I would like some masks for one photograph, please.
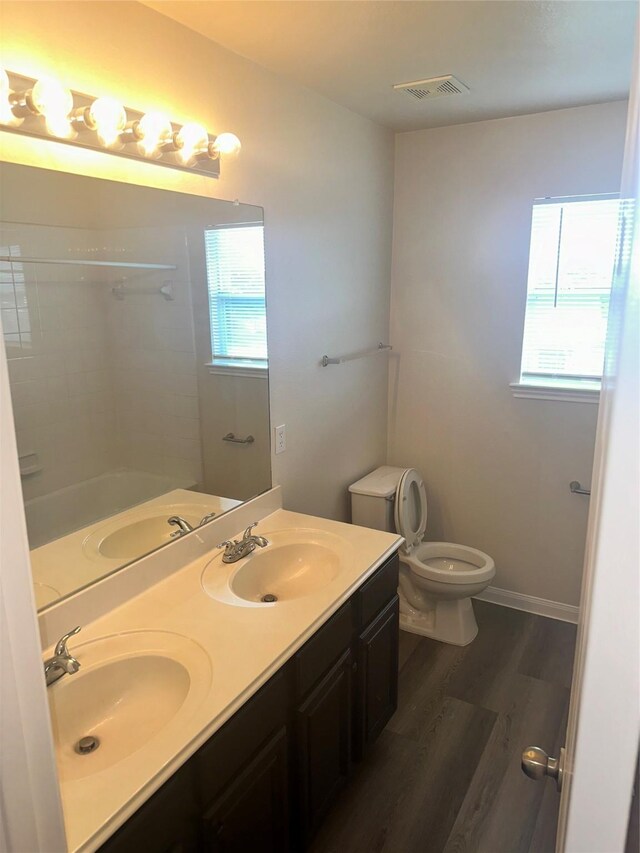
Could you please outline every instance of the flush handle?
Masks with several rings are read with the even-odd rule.
[[[550,757],[543,749],[535,746],[529,746],[523,751],[521,764],[523,772],[529,777],[537,781],[547,776],[555,779],[558,791],[562,790],[562,784],[564,771],[565,755],[565,749],[561,748],[559,758]]]

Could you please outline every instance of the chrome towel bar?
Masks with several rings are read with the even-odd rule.
[[[255,440],[252,435],[248,435],[247,437],[243,438],[236,437],[233,432],[231,432],[224,435],[222,440],[234,443],[245,444],[252,444]]]
[[[579,481],[572,481],[569,485],[570,491],[575,494],[585,495],[589,496],[591,493],[591,489],[583,489]]]
[[[338,364],[353,360],[359,359],[364,357],[384,351],[388,351],[392,350],[392,345],[386,345],[380,342],[377,347],[338,357],[329,357],[328,355],[324,355],[321,360],[321,364],[324,368],[331,364]]]

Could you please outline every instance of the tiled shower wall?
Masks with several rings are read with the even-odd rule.
[[[3,263],[0,268],[0,302],[21,465],[34,470],[23,477],[24,498],[28,500],[115,469],[130,468],[175,476],[184,486],[202,482],[202,469],[192,321],[189,299],[188,268],[184,236],[168,229],[160,236],[157,229],[123,229],[109,232],[24,225],[2,225],[0,255],[55,259],[106,259],[178,264],[178,269],[153,273],[57,264]],[[175,299],[167,302],[157,291],[169,279]],[[112,288],[121,284],[126,293],[120,300],[113,295]],[[145,291],[140,293],[126,292],[127,288]]]
[[[107,328],[105,322],[105,291],[96,281],[96,270],[82,266],[22,263],[2,263],[0,270],[0,303],[11,385],[18,446],[22,466],[28,465],[36,470],[22,479],[25,500],[43,495],[118,467],[113,388],[109,369]],[[17,225],[3,227],[0,239],[1,254],[6,255],[55,259],[75,259],[96,256],[91,232],[79,229]]]
[[[108,325],[110,330],[112,375],[116,403],[119,449],[124,466],[176,477],[186,485],[201,484],[203,478],[195,347],[190,293],[188,256],[184,231],[172,228],[129,228],[101,232],[106,256],[135,261],[140,260],[177,266],[176,270],[125,272],[126,279],[122,281],[123,299],[110,299],[108,310]],[[166,300],[159,289],[168,283],[172,299]]]

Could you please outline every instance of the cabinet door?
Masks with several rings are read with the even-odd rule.
[[[356,757],[361,758],[367,748],[378,736],[397,708],[398,673],[399,611],[399,601],[397,595],[370,624],[360,636],[358,642],[358,675],[356,705]]]
[[[199,821],[198,807],[191,770],[188,764],[181,769],[155,794],[100,848],[99,853],[174,853],[195,853],[198,849],[198,831]]]
[[[351,760],[352,701],[351,696],[351,653],[348,649],[311,692],[297,710],[297,752],[300,832],[303,844],[307,844],[348,777]]]
[[[289,849],[289,828],[287,743],[286,728],[281,728],[256,754],[204,814],[202,849],[211,853],[286,853]]]

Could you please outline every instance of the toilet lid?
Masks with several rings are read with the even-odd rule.
[[[427,517],[427,498],[424,483],[416,469],[407,469],[402,475],[397,487],[395,505],[395,521],[396,531],[406,539],[406,550],[410,550],[422,541],[426,529]]]

